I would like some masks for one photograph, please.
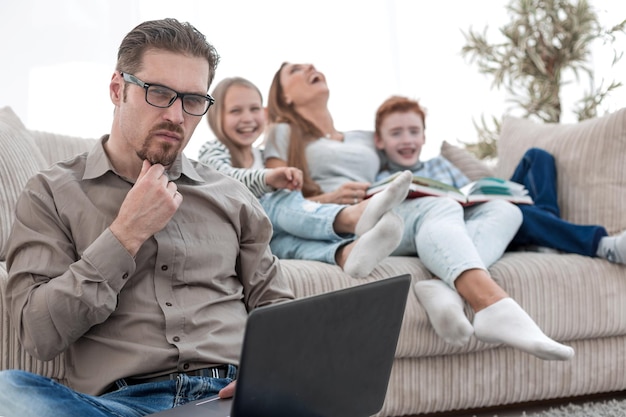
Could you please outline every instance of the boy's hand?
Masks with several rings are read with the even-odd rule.
[[[276,189],[300,190],[302,187],[303,179],[303,175],[302,171],[294,167],[276,167],[278,168],[269,169],[266,174],[265,178],[266,184]]]

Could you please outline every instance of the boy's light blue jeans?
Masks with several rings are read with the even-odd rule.
[[[182,374],[175,380],[126,386],[101,396],[91,396],[77,392],[48,378],[27,372],[16,370],[0,371],[0,416],[5,417],[134,417],[143,416],[181,405],[188,402],[213,396],[232,381],[231,377],[225,378],[191,377]],[[233,378],[236,371],[233,366]]]
[[[334,222],[337,215],[346,206],[335,204],[321,204],[305,199],[300,192],[293,192],[282,190],[261,197],[260,201],[273,226],[274,231],[270,246],[273,253],[280,259],[295,259],[314,260],[336,265],[335,255],[338,248],[354,240],[354,235],[338,235],[334,230]]]
[[[405,201],[395,210],[403,219],[405,228],[400,246],[391,254],[397,256],[418,256],[425,266],[436,276],[453,288],[455,279],[463,272],[470,269],[486,269],[501,257],[520,226],[523,215],[518,207],[506,201],[496,200],[464,208],[454,200],[442,197],[422,197]]]

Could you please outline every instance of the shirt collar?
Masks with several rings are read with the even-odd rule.
[[[402,166],[393,162],[389,160],[387,160],[387,165],[390,172],[400,172],[406,170],[408,170],[412,172],[415,172],[423,168],[424,164],[423,162],[418,160],[416,164],[410,167],[408,167]]]
[[[89,153],[87,157],[85,171],[83,175],[84,180],[97,178],[102,176],[109,171],[110,171],[121,177],[115,170],[104,149],[104,144],[109,138],[109,134],[103,136]],[[193,181],[200,183],[204,182],[203,178],[199,175],[190,160],[181,152],[167,172],[168,178],[172,181],[178,180],[183,175]],[[134,180],[125,179],[133,184]]]

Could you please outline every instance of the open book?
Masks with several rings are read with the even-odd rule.
[[[518,204],[534,204],[532,199],[523,185],[510,181],[492,177],[485,177],[468,184],[460,189],[433,179],[414,175],[407,198],[416,198],[426,196],[444,196],[452,198],[460,202],[462,205],[467,206],[496,199],[503,199]],[[385,188],[399,173],[374,183],[368,188],[367,195],[368,197]]]

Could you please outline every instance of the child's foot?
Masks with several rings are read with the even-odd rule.
[[[414,287],[417,296],[421,304],[426,310],[429,320],[436,333],[448,343],[457,346],[462,346],[467,344],[474,330],[464,311],[464,301],[458,293],[441,280],[437,279],[431,279],[417,282]]]
[[[574,355],[573,348],[559,343],[546,336],[527,313],[511,298],[505,298],[476,313],[473,322],[475,335],[479,340],[489,343],[502,343],[531,354],[545,360],[570,360]]]
[[[356,278],[363,278],[370,274],[379,262],[391,254],[396,248],[400,242],[403,232],[403,220],[396,214],[392,212],[387,212],[382,217],[374,226],[373,228],[358,238],[355,245],[348,256],[343,268],[346,273]]]
[[[361,236],[374,227],[384,214],[397,206],[406,199],[412,179],[412,173],[409,171],[404,171],[395,179],[382,191],[377,193],[370,198],[368,204],[355,227],[355,235]]]
[[[619,235],[608,237],[603,237],[600,241],[597,253],[598,256],[606,259],[611,262],[615,263],[626,264],[626,230]]]

